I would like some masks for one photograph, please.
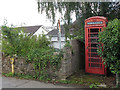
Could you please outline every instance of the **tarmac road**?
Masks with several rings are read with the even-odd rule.
[[[10,77],[3,77],[1,78],[0,76],[0,81],[3,81],[1,82],[0,82],[0,86],[2,86],[2,88],[71,88],[73,87],[68,87],[64,86],[56,85],[50,83],[46,83],[38,81],[32,80],[18,79]]]

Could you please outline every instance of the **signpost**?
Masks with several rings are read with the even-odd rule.
[[[59,31],[58,29],[59,39],[59,49],[61,49],[61,29],[60,24],[60,20],[58,20],[58,23],[57,28],[59,24],[59,29],[58,27]]]

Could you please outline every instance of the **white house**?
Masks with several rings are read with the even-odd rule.
[[[28,35],[37,35],[38,36],[44,34],[45,36],[48,32],[48,31],[45,27],[41,25],[36,25],[38,26],[30,26],[18,27],[21,31],[21,29],[24,30],[25,33],[28,33]]]
[[[21,29],[22,28],[26,34],[27,32],[29,36],[30,35],[37,35],[38,36],[42,34],[46,35],[47,38],[49,38],[50,36],[52,44],[50,45],[53,46],[55,48],[59,49],[59,41],[58,34],[58,30],[54,28],[54,29],[50,31],[45,28],[44,26],[40,25],[36,26],[32,26],[18,27]],[[64,27],[65,26],[61,25],[61,48],[63,48],[66,42],[65,39],[65,32]],[[68,37],[67,40],[69,40]]]
[[[55,48],[59,49],[60,48],[59,45],[59,41],[58,30],[56,29],[51,30],[53,31],[48,32],[47,36],[51,37],[51,42],[52,42],[51,46],[53,46]],[[61,25],[61,48],[63,48],[66,42],[65,39],[65,33],[64,26]],[[67,40],[69,40],[68,37]]]

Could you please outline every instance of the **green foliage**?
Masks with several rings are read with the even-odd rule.
[[[71,44],[70,46],[70,41],[66,41],[65,46],[63,47],[68,47],[72,48]]]
[[[72,40],[75,39],[81,40],[83,43],[85,40],[84,27],[84,19],[82,18],[81,17],[79,21],[79,19],[73,24],[67,25],[66,23],[64,26],[65,32],[66,42],[68,37],[70,39]],[[70,31],[69,32],[69,30],[70,30]]]
[[[76,30],[73,31],[73,35],[69,35],[73,38],[71,39],[76,39],[82,41],[84,44],[85,40],[85,35],[84,28],[82,28],[82,25],[78,25],[80,26],[75,26],[74,29]],[[78,23],[77,22],[77,24],[78,24]]]
[[[70,24],[72,15],[70,15],[74,12],[75,12],[76,18],[77,19],[81,17],[84,17],[84,19],[88,18],[92,16],[104,16],[108,18],[110,20],[114,18],[120,18],[120,14],[119,10],[120,10],[119,6],[119,2],[56,2],[58,1],[52,2],[41,2],[38,0],[38,12],[39,12],[43,13],[41,12],[46,11],[46,15],[49,16],[47,17],[53,19],[53,23],[55,22],[55,18],[56,14],[57,11],[61,13],[63,16],[64,14],[64,19],[66,22],[66,23]],[[117,15],[114,15],[115,14]]]
[[[44,76],[45,78],[49,77],[48,74],[47,70],[50,68],[54,69],[52,70],[54,71],[58,69],[59,69],[62,56],[62,54],[60,51],[59,53],[55,55],[54,48],[50,47],[49,44],[50,46],[50,42],[46,36],[44,35],[39,35],[39,37],[35,36],[28,36],[26,33],[25,34],[23,29],[22,32],[17,28],[10,28],[6,26],[2,26],[2,36],[3,34],[2,43],[2,53],[3,51],[6,56],[14,57],[15,56],[19,58],[23,58],[25,59],[27,63],[32,63],[34,64],[34,68],[36,72],[35,78],[39,78],[39,76]]]
[[[4,75],[8,77],[12,77],[16,75],[11,72],[8,73],[2,73],[2,75]]]
[[[46,11],[46,15],[47,13],[48,18],[52,18],[54,22],[55,20],[55,14],[57,10],[58,10],[62,15],[64,10],[65,11],[64,18],[67,22],[68,23],[70,23],[71,19],[71,13],[75,11],[76,15],[77,18],[78,16],[81,17],[78,15],[82,14],[80,10],[85,10],[83,11],[87,10],[90,11],[89,7],[88,9],[85,9],[87,6],[90,6],[90,4],[88,5],[88,3],[74,2],[44,2],[40,3],[38,0],[38,11],[42,13],[45,9]]]
[[[83,84],[83,82],[82,81],[78,81],[68,80],[57,80],[57,82],[67,84]]]
[[[33,79],[33,76],[32,75],[28,75],[17,73],[15,73],[15,76],[20,78],[29,79]]]
[[[2,73],[2,75],[9,77],[15,77],[27,79],[33,79],[34,77],[30,75],[21,74],[19,73],[15,73],[13,76],[12,72],[8,73]]]
[[[47,70],[48,68],[52,68],[54,71],[59,69],[60,68],[60,64],[62,56],[60,54],[54,55],[53,49],[47,49],[44,48],[40,49],[36,49],[33,51],[29,53],[31,54],[28,54],[28,58],[27,62],[33,62],[34,64],[34,68],[36,71],[36,72],[38,75],[39,77],[39,74],[42,75],[42,76],[47,78],[48,77]],[[41,76],[40,78],[42,78]]]
[[[99,33],[99,42],[103,43],[103,47],[101,46],[99,47],[98,52],[101,57],[102,57],[104,61],[113,73],[120,73],[120,20],[116,19],[113,19],[115,20],[109,22],[107,27],[103,29],[105,30],[104,31]]]
[[[38,0],[38,11],[42,13],[44,11],[46,11],[46,16],[49,16],[47,17],[53,20],[53,23],[55,23],[55,18],[57,11],[63,15],[62,19],[63,19],[65,26],[64,25],[65,29],[65,36],[67,40],[67,36],[70,39],[78,39],[82,41],[83,42],[85,41],[84,28],[84,23],[85,19],[86,19],[93,16],[103,16],[108,18],[108,20],[112,20],[112,19],[116,18],[120,19],[120,13],[119,2],[56,2],[58,1],[52,2],[41,2]],[[76,19],[77,23],[73,23],[71,21],[73,11],[74,13],[75,11]],[[71,29],[71,25],[72,27],[72,30],[74,27],[74,34],[72,35],[70,35],[69,30]],[[72,25],[71,24],[71,23],[74,24]]]
[[[88,87],[93,88],[98,88],[96,84],[92,84]]]

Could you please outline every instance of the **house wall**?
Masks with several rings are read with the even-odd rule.
[[[59,42],[57,41],[53,42],[52,42],[51,46],[55,47],[53,48],[58,48],[59,50]],[[61,44],[61,48],[63,48],[65,44],[65,41],[62,41]]]
[[[52,38],[51,36],[51,41],[58,41],[58,37],[57,36],[53,36]],[[65,37],[61,37],[61,41],[65,41]]]
[[[51,37],[52,44],[50,45],[53,46],[54,48],[58,48],[59,50],[59,44],[58,37],[56,36],[52,36],[54,37]],[[65,37],[61,37],[61,48],[63,48],[65,44]],[[68,38],[67,40],[69,40]]]
[[[46,34],[45,35],[49,32],[45,31],[47,30],[42,27],[41,27],[32,35],[37,35],[38,36],[42,34]]]

